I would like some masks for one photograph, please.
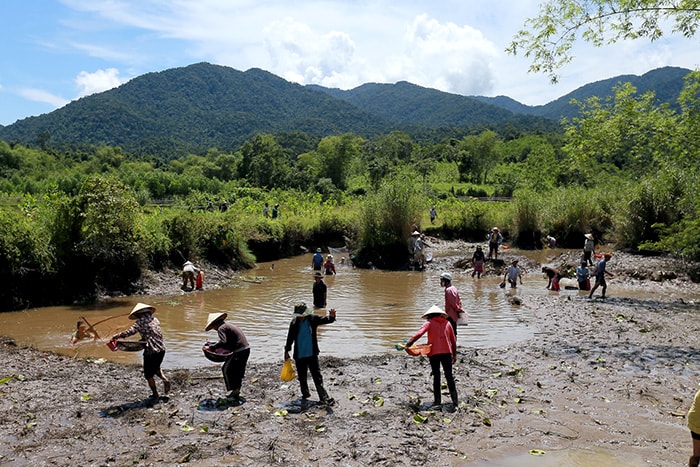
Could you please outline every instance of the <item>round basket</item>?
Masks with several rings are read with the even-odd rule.
[[[232,352],[226,349],[218,348],[212,351],[202,348],[205,357],[209,360],[213,362],[218,362],[216,363],[224,362],[231,356]]]
[[[117,350],[128,351],[132,352],[144,350],[146,346],[146,341],[140,341],[120,340],[116,341],[117,346]]]
[[[415,344],[410,347],[406,347],[406,350],[409,355],[414,356],[427,355],[431,350],[432,344]]]

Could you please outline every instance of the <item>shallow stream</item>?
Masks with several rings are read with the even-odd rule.
[[[121,362],[140,362],[141,352],[112,352],[105,345],[111,335],[126,328],[132,323],[126,316],[137,301],[156,306],[168,350],[164,364],[165,368],[192,368],[213,364],[203,357],[201,346],[206,340],[216,340],[215,331],[204,332],[208,313],[226,312],[230,320],[243,329],[251,344],[251,362],[279,362],[283,357],[283,348],[293,305],[300,300],[312,304],[312,287],[311,254],[261,264],[245,275],[257,277],[250,281],[238,280],[233,288],[205,290],[190,292],[172,296],[134,296],[91,307],[50,307],[0,314],[0,333],[11,337],[21,344],[30,344],[41,350],[56,351],[70,356],[100,358]],[[325,277],[328,288],[328,308],[336,308],[338,317],[335,323],[319,328],[319,344],[323,356],[356,357],[394,351],[394,345],[410,337],[422,325],[421,313],[434,304],[444,307],[444,294],[439,282],[439,272],[429,267],[425,272],[367,270],[338,265],[338,275]],[[458,328],[458,342],[461,347],[485,348],[505,345],[531,337],[536,330],[529,326],[529,308],[511,305],[508,300],[509,289],[499,289],[500,277],[472,278],[468,271],[453,273],[453,283],[459,290],[464,308],[469,314],[469,326]],[[516,292],[526,300],[529,295],[556,294],[545,289],[546,282],[538,270],[524,275],[524,283]],[[72,346],[68,342],[81,316],[94,325],[101,338],[96,341],[84,341]],[[560,294],[583,298],[584,292],[562,288]],[[531,259],[546,262],[542,252],[533,252]],[[610,284],[609,293],[615,293],[615,284]],[[440,254],[452,256],[457,252],[444,252]]]

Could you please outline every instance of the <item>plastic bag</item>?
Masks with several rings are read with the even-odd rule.
[[[466,312],[461,312],[463,313],[459,313],[459,317],[456,323],[456,325],[461,326],[467,326],[468,324],[468,317]]]
[[[293,380],[296,376],[294,367],[292,363],[292,359],[286,359],[281,370],[280,377],[283,381],[287,382]]]

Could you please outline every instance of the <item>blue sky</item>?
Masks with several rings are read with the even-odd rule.
[[[508,55],[503,51],[527,18],[537,16],[539,0],[493,0],[489,2],[461,0],[344,0],[3,0],[0,9],[4,21],[0,33],[0,124],[7,125],[20,119],[49,112],[83,96],[109,89],[142,74],[202,62],[224,65],[243,71],[257,66],[293,82],[349,89],[368,82],[393,83],[403,80],[456,94],[493,96],[506,95],[528,105],[545,104],[587,83],[624,74],[641,74],[658,67],[670,65],[694,69],[700,66],[697,39],[665,38],[653,43],[640,40],[597,49],[581,42],[574,49],[575,60],[560,71],[560,82],[553,86],[545,75],[527,73],[528,59]]]

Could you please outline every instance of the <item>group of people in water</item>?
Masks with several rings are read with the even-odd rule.
[[[299,379],[302,399],[311,397],[306,377],[310,372],[321,403],[331,406],[334,402],[325,389],[318,359],[319,351],[317,335],[318,326],[336,322],[336,312],[333,308],[323,315],[314,312],[327,308],[327,288],[322,275],[335,275],[336,271],[332,255],[323,256],[319,247],[312,256],[311,265],[314,281],[312,291],[313,309],[301,302],[294,306],[284,347],[284,359],[293,358]],[[459,405],[452,367],[457,355],[456,345],[458,325],[466,324],[467,313],[463,310],[460,296],[448,272],[440,275],[440,284],[445,290],[444,310],[435,305],[421,315],[426,320],[420,328],[405,344],[407,350],[426,333],[430,349],[427,353],[433,379],[434,406],[441,406],[441,372],[445,377],[454,409]],[[228,313],[209,313],[204,331],[216,330],[218,338],[217,342],[209,342],[201,349],[206,353],[217,353],[225,355],[222,371],[226,388],[230,393],[225,397],[234,404],[242,403],[241,389],[250,352],[250,346],[243,331],[226,319]],[[159,320],[154,315],[156,308],[139,302],[132,310],[128,317],[136,322],[127,329],[110,337],[110,343],[138,333],[144,343],[143,374],[152,393],[151,398],[156,399],[160,397],[155,378],[162,379],[164,393],[168,394],[171,385],[161,367],[166,350]],[[602,296],[605,297],[606,286],[605,276],[610,274],[605,266],[612,256],[608,253],[603,254],[595,269],[596,283],[591,289],[588,283],[588,266],[595,252],[589,245],[593,235],[587,234],[580,266],[577,271],[580,290],[590,290],[590,297],[598,287],[602,287]],[[513,289],[522,283],[522,272],[518,265],[519,261],[515,258],[505,271],[502,285],[508,282]],[[202,289],[198,279],[202,270],[187,260],[183,268],[183,289],[187,284]],[[95,329],[81,318],[71,339],[71,344],[86,338],[98,338]],[[473,277],[481,278],[487,256],[478,244],[472,256]],[[495,226],[490,233],[488,258],[496,259],[503,237]],[[542,270],[548,280],[547,289],[559,290],[560,272],[546,265]]]

